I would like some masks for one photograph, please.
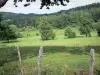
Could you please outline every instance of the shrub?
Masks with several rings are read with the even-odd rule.
[[[18,38],[23,38],[23,33],[21,32],[20,31],[17,35]]]
[[[53,40],[56,36],[56,34],[54,33],[52,33],[51,37]]]
[[[68,38],[75,38],[76,36],[75,32],[72,32],[68,34]]]
[[[36,33],[36,36],[39,36],[39,33]]]
[[[0,24],[0,36],[3,36],[1,37],[0,38],[2,40],[7,40],[9,44],[10,40],[15,39],[17,39],[16,33],[17,31],[17,27],[14,25],[8,25],[4,23]]]
[[[86,26],[82,25],[84,26],[80,26],[79,31],[80,31],[80,35],[84,35],[85,34],[87,36],[91,37],[90,31],[91,33],[91,29],[88,25]]]
[[[20,74],[20,70],[18,66],[18,63],[15,62],[11,63],[13,62],[9,63],[5,63],[4,66],[0,67],[0,75],[19,75]]]
[[[53,31],[52,26],[47,23],[44,23],[47,25],[42,24],[40,25],[40,29],[41,39],[44,40],[48,40],[56,38],[55,37],[55,33]]]
[[[18,56],[17,58],[18,54],[17,56],[17,50],[16,49],[14,50],[15,49],[9,50],[11,49],[3,50],[1,48],[0,53],[0,55],[4,57],[0,58],[0,66],[3,66],[5,63],[13,61],[18,60]]]
[[[64,35],[68,37],[69,38],[75,38],[76,37],[76,33],[74,32],[72,32],[71,28],[67,27],[65,30]]]

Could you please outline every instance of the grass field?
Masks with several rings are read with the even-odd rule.
[[[21,75],[20,73],[20,69],[18,59],[16,47],[18,44],[20,47],[21,53],[24,70],[25,75],[37,75],[37,68],[38,54],[39,48],[40,46],[44,46],[43,58],[42,60],[41,67],[41,71],[42,69],[41,75],[74,75],[75,71],[77,74],[77,75],[81,75],[79,73],[80,68],[79,67],[83,66],[84,68],[84,72],[89,72],[90,61],[90,57],[89,52],[91,48],[94,48],[96,53],[95,54],[95,71],[95,75],[100,75],[100,66],[99,68],[100,62],[100,37],[97,37],[97,35],[95,31],[91,33],[92,35],[92,37],[85,37],[85,35],[80,35],[79,31],[77,29],[73,29],[74,32],[76,32],[77,36],[76,38],[70,38],[70,39],[65,37],[64,35],[64,31],[63,29],[57,30],[57,29],[53,31],[56,33],[56,37],[54,40],[42,41],[40,35],[39,36],[35,36],[37,35],[35,34],[40,32],[38,30],[30,31],[25,31],[23,32],[24,36],[24,38],[18,38],[17,40],[13,40],[9,43],[1,43],[0,46],[0,63],[5,62],[7,62],[8,63],[4,63],[2,67],[0,67],[0,74],[2,75],[6,75],[8,72],[8,75]],[[30,36],[27,36],[27,34],[30,34]]]
[[[11,41],[11,43],[6,43],[2,44],[4,43],[0,44],[1,48],[3,46],[17,46],[15,45],[24,46],[42,46],[40,45],[49,46],[89,46],[87,45],[96,46],[100,46],[100,42],[98,41],[100,41],[100,37],[97,37],[97,36],[96,32],[93,32],[91,33],[92,37],[85,37],[85,35],[80,35],[79,31],[76,29],[77,30],[73,29],[74,32],[76,32],[77,36],[76,38],[66,38],[64,35],[64,30],[54,30],[54,31],[56,34],[56,38],[54,40],[42,41],[41,40],[40,34],[39,36],[35,36],[37,35],[35,34],[40,32],[38,31],[37,30],[28,32],[28,31],[23,32],[24,36],[24,38],[20,38],[16,40]],[[27,36],[27,34],[30,34],[30,36]]]
[[[89,53],[91,46],[90,48],[88,47],[74,47],[58,46],[45,46],[44,49],[43,53],[43,57],[41,65],[42,75],[74,75],[74,71],[75,72],[79,75],[81,75],[78,73],[80,69],[79,67],[82,66],[84,66],[84,72],[89,72],[90,61],[90,57]],[[25,75],[37,75],[37,66],[38,58],[39,46],[35,47],[37,46],[30,46],[28,47],[20,47],[22,59],[23,66]],[[1,48],[0,52],[1,57],[0,58],[3,59],[5,58],[7,60],[14,60],[4,64],[2,68],[1,67],[0,70],[2,71],[2,69],[6,72],[5,73],[8,73],[9,75],[13,75],[13,73],[16,73],[20,75],[20,68],[18,60],[17,52],[16,47],[10,47],[6,48]],[[100,64],[100,50],[99,52],[100,47],[98,47],[98,52],[96,50],[95,59],[96,57],[95,62],[95,69],[97,69],[99,72],[100,68],[99,66]],[[96,74],[98,73],[98,71],[95,75],[98,75],[100,74]],[[10,54],[9,53],[8,55],[9,51],[11,51]],[[97,48],[93,47],[97,50],[96,48]],[[96,68],[97,66],[99,68]],[[2,73],[1,71],[1,75],[2,75]],[[14,49],[14,53],[13,51]],[[5,75],[7,74],[3,74]],[[2,57],[3,56],[5,57]]]

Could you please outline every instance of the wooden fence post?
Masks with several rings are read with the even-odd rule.
[[[20,67],[22,75],[24,75],[22,63],[20,51],[19,46],[17,46],[18,54],[20,65]]]
[[[38,75],[41,75],[41,66],[40,68],[41,64],[43,51],[43,47],[41,46],[39,51],[38,60]]]
[[[94,51],[96,50],[92,49],[90,51],[90,70],[89,75],[93,75],[94,64],[95,58],[95,52]]]

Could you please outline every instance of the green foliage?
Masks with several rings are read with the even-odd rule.
[[[4,13],[3,11],[4,21],[5,22],[6,22],[10,24],[10,25],[13,24],[17,26],[17,27],[21,27],[34,26],[32,27],[37,28],[41,23],[41,19],[45,18],[46,16],[47,18],[46,20],[48,23],[49,24],[56,28],[60,28],[61,29],[66,27],[67,26],[73,26],[73,23],[75,27],[80,26],[81,22],[81,19],[84,20],[81,18],[79,18],[83,15],[84,17],[86,14],[87,18],[85,19],[90,21],[91,19],[94,20],[90,22],[95,22],[99,21],[100,17],[100,10],[99,6],[100,8],[100,3],[95,3],[93,4],[88,5],[75,8],[68,10],[64,10],[57,13],[49,14],[51,15],[46,14],[42,15],[32,14],[26,14],[28,15],[24,14],[20,14],[8,13]],[[2,13],[1,11],[0,13]]]
[[[17,35],[17,27],[14,25],[7,25],[7,23],[6,22],[2,22],[2,18],[3,18],[1,14],[0,17],[0,37],[1,35],[0,39],[3,40],[8,40],[8,43],[10,39],[16,39],[17,38],[16,33]]]
[[[44,46],[43,56],[41,64],[41,75],[65,75],[63,74],[68,75],[74,75],[74,72],[78,73],[79,71],[79,66],[82,66],[86,68],[84,70],[87,72],[88,71],[90,66],[90,61],[89,63],[90,59],[89,52],[91,47],[90,46],[88,50],[87,48],[89,47],[85,48],[87,47],[76,47],[60,46]],[[37,68],[38,54],[39,46],[25,46],[27,47],[23,46],[25,47],[20,47],[20,50],[23,63],[24,73],[26,75],[30,75],[32,74],[37,75]],[[7,62],[1,67],[0,65],[0,75],[21,75],[20,72],[21,72],[20,70],[19,61],[14,60],[12,61]],[[99,55],[100,51],[100,46],[98,46],[98,53],[97,51],[97,47],[94,48],[96,48],[95,55],[96,61],[95,59],[95,64],[97,64],[94,70],[94,71],[97,70],[95,73],[97,74],[95,75],[99,75],[99,73],[100,67],[99,69],[100,61],[99,63],[100,59],[100,53]],[[3,59],[8,58],[7,56],[8,52],[7,50],[13,51],[13,50],[17,52],[18,51],[13,49],[15,49],[15,47],[8,47],[4,48],[0,48],[0,55],[3,57],[0,57],[0,59]],[[9,58],[11,58],[16,57],[18,59],[17,55],[13,53],[13,55]],[[86,56],[83,52],[86,52],[87,54]],[[4,53],[5,53],[5,55],[1,55]],[[12,55],[12,52],[10,52],[11,53]]]
[[[22,27],[24,26],[23,30],[23,34],[24,36],[30,35],[29,38],[20,38],[18,40],[18,42],[9,43],[9,44],[0,43],[0,47],[6,47],[6,50],[5,48],[3,49],[0,48],[0,75],[20,75],[20,68],[18,65],[16,60],[18,60],[17,53],[17,51],[11,48],[7,47],[8,46],[14,46],[20,44],[20,46],[25,46],[20,48],[21,52],[22,59],[24,59],[23,62],[23,66],[28,66],[26,65],[32,64],[33,68],[31,71],[36,75],[37,75],[37,63],[37,59],[39,46],[43,44],[45,46],[44,49],[44,55],[41,66],[41,70],[42,75],[75,75],[72,73],[76,72],[76,69],[78,65],[83,65],[89,69],[89,64],[90,58],[88,54],[90,49],[89,50],[84,48],[74,47],[77,46],[83,46],[92,45],[95,50],[96,54],[96,64],[99,63],[100,59],[99,60],[100,54],[99,55],[100,51],[99,52],[100,46],[99,48],[100,42],[99,43],[100,38],[98,37],[99,38],[94,37],[96,36],[96,32],[94,30],[92,33],[93,37],[82,38],[84,37],[78,33],[77,28],[80,26],[80,28],[82,32],[82,34],[90,35],[92,28],[96,29],[98,33],[100,30],[100,24],[98,23],[100,19],[99,20],[100,13],[99,15],[100,7],[100,3],[99,5],[97,4],[98,5],[94,8],[92,8],[96,5],[89,7],[88,6],[82,7],[77,9],[78,11],[75,9],[71,9],[71,11],[62,11],[57,14],[50,15],[44,16],[44,15],[36,17],[37,20],[34,19],[30,16],[25,16],[24,14],[25,17],[18,19],[20,17],[16,15],[17,19],[13,18],[14,19],[13,21],[18,27]],[[76,34],[74,32],[77,32],[77,35],[79,38],[71,39],[64,39],[63,34],[64,30],[55,30],[57,37],[57,38],[58,39],[45,41],[41,43],[40,38],[40,36],[37,36],[38,30],[36,31],[31,31],[34,29],[31,29],[33,25],[34,28],[35,27],[39,26],[40,28],[40,33],[43,34],[43,38],[50,36],[48,39],[53,39],[55,38],[55,34],[53,31],[52,26],[56,28],[60,28],[61,29],[66,27],[67,26],[72,26],[77,27],[73,32],[69,27],[68,31],[67,29],[65,34],[67,37],[69,32],[69,38],[72,37],[76,36]],[[3,27],[0,22],[0,31],[6,28],[6,27],[8,28],[7,32],[9,32],[9,30],[11,30],[10,32],[16,32],[16,27],[14,26],[10,26],[11,23],[9,23],[6,21],[5,21],[6,23]],[[96,75],[100,75],[100,68],[98,64],[95,68],[95,71]],[[91,24],[93,22],[96,23],[94,28]],[[24,74],[31,75],[30,71],[28,70],[27,69],[28,74],[26,73]],[[52,45],[56,45],[55,46],[51,46],[51,44],[52,42]],[[9,26],[6,26],[6,24],[9,24]],[[75,70],[73,70],[74,68],[72,67],[75,67]],[[68,47],[68,46],[72,46],[73,47]],[[5,17],[7,15],[6,13]],[[20,35],[18,35],[19,37],[20,37]],[[98,47],[96,46],[97,44],[98,46]],[[67,66],[65,65],[66,63],[67,65]],[[34,72],[32,71],[36,71],[36,72]],[[99,7],[98,9],[96,8]],[[12,63],[15,62],[17,63]],[[11,14],[10,16],[12,16]],[[1,17],[0,19],[2,19]],[[10,19],[12,19],[11,17]],[[66,47],[67,45],[67,49]],[[30,18],[27,18],[28,17]],[[28,26],[30,27],[27,27]],[[31,36],[33,37],[30,37]],[[29,44],[30,43],[32,44]],[[28,47],[25,47],[26,46]],[[33,47],[30,47],[31,46]]]
[[[17,26],[17,27],[21,27],[34,26],[32,27],[37,28],[41,23],[41,19],[45,18],[46,16],[47,18],[47,20],[46,21],[55,28],[59,28],[61,29],[66,27],[67,26],[73,26],[73,25],[77,27],[78,26],[80,26],[82,19],[83,21],[82,16],[84,16],[87,20],[91,21],[89,20],[93,20],[90,22],[95,22],[99,21],[100,15],[100,10],[99,6],[100,8],[100,3],[96,3],[88,5],[75,8],[68,10],[64,10],[57,13],[51,14],[50,15],[46,14],[42,15],[30,14],[24,15],[26,14],[21,14],[7,13],[3,13],[4,15],[3,14],[4,18],[4,22],[6,22],[8,24],[13,24]],[[86,15],[87,17],[87,18],[85,17]]]
[[[20,71],[19,67],[18,69],[18,64],[15,62],[11,63],[5,63],[3,67],[0,67],[0,75],[16,75],[21,74]]]
[[[18,32],[17,34],[17,38],[23,38],[23,33],[22,32]]]
[[[17,50],[13,48],[13,50],[10,50],[10,49],[5,49],[4,51],[3,49],[0,49],[0,57],[2,57],[2,58],[0,58],[0,66],[3,66],[5,63],[13,61],[18,60],[18,57],[17,56],[18,54],[17,54]],[[3,56],[3,57],[2,56]]]
[[[45,18],[39,27],[40,29],[41,39],[44,40],[48,40],[56,38],[55,37],[55,33],[53,31],[52,26],[48,24],[45,20]]]
[[[6,20],[2,20],[2,23],[4,23],[8,25],[10,25],[14,24],[13,21],[14,20],[8,19]]]
[[[81,35],[85,35],[84,34],[87,36],[91,36],[90,32],[91,32],[93,27],[92,26],[93,19],[91,18],[90,14],[86,13],[82,13],[81,11],[80,22],[81,24],[79,30]]]
[[[100,22],[96,29],[99,37],[100,37]]]
[[[91,33],[91,31],[90,27],[81,26],[79,29],[81,35],[84,35],[84,33],[87,37],[88,35],[91,36],[90,31]]]
[[[39,33],[36,33],[36,36],[39,36]]]
[[[14,25],[9,25],[10,31],[11,29],[13,33],[14,31],[16,35],[17,31],[17,27]]]
[[[75,38],[76,37],[76,33],[71,30],[71,28],[67,27],[65,30],[64,35],[67,36],[69,37],[67,38]]]
[[[91,10],[90,11],[95,22],[97,22],[100,18],[100,8],[94,8]],[[97,3],[98,7],[100,4],[98,3]]]
[[[9,47],[4,49],[1,48],[0,51],[0,75],[18,75],[20,71],[19,69],[20,69],[18,66],[17,59],[18,61],[18,56],[17,49],[14,48],[14,47],[10,49]]]
[[[17,27],[14,25],[7,25],[3,23],[0,25],[0,35],[1,35],[0,39],[3,40],[8,40],[8,43],[10,39],[16,39],[17,37],[16,33],[17,31]]]
[[[1,25],[2,18],[2,14],[0,14],[0,23]]]
[[[52,31],[51,37],[53,40],[56,36],[57,35],[53,32]]]
[[[97,34],[100,38],[100,22],[96,22],[92,24],[93,28],[96,29],[97,33]]]

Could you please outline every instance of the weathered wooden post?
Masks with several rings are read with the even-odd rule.
[[[22,75],[24,75],[22,63],[20,51],[19,46],[17,46],[18,54],[20,65],[20,67]]]
[[[92,49],[90,51],[90,70],[89,75],[93,75],[94,64],[95,58],[95,52],[94,51],[96,50]]]
[[[38,75],[41,75],[41,64],[43,51],[43,47],[41,46],[39,51],[38,60]]]

